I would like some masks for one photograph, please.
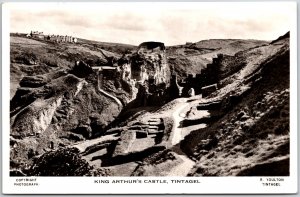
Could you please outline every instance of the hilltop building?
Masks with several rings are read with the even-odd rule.
[[[45,36],[44,36],[43,32],[33,31],[31,31],[30,36],[31,37],[33,38],[44,39]]]
[[[77,38],[70,36],[66,35],[64,36],[60,35],[56,35],[52,34],[54,35],[48,35],[46,39],[46,40],[56,42],[58,43],[63,42],[73,43],[77,43]]]
[[[35,31],[31,31],[30,34],[27,34],[26,37],[36,38],[37,39],[41,39],[45,40],[59,43],[62,42],[73,43],[77,43],[78,39],[74,37],[66,35],[65,36],[61,35],[54,35],[54,34],[46,36],[43,32]]]

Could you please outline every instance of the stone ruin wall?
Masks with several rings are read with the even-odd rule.
[[[224,54],[218,54],[217,58],[213,58],[213,60],[211,64],[207,64],[207,67],[201,70],[201,72],[195,75],[191,74],[188,75],[184,82],[179,83],[180,86],[182,86],[182,95],[180,96],[187,97],[188,97],[188,92],[192,87],[194,90],[196,95],[197,94],[201,94],[202,92],[202,87],[208,86],[219,82],[221,76],[223,64],[223,59],[225,59],[223,55]],[[230,62],[230,60],[229,60],[225,62]]]

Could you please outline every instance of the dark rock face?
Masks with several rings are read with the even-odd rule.
[[[71,73],[80,78],[84,78],[88,76],[89,74],[93,73],[93,70],[89,65],[82,61],[77,61],[74,66],[70,72]]]
[[[107,123],[100,117],[96,118],[90,118],[91,120],[90,127],[93,135],[103,135],[105,131],[105,129],[107,125]]]
[[[87,139],[92,137],[92,130],[90,126],[86,124],[82,124],[82,123],[72,131],[79,134],[80,134],[84,137],[87,138]]]
[[[149,90],[147,85],[140,84],[138,90],[137,97],[136,101],[138,101],[138,106],[146,106],[148,105],[149,95],[150,95]]]
[[[46,83],[50,81],[50,80],[45,79],[45,78],[38,76],[34,77],[36,76],[25,76],[20,82],[20,86],[25,87],[32,87],[30,88],[40,87],[46,84]]]
[[[177,77],[177,75],[172,75],[172,77],[170,83],[170,99],[172,100],[180,97],[181,96],[180,87],[178,84]]]
[[[148,42],[144,42],[139,45],[139,48],[145,48],[149,50],[152,50],[159,47],[159,49],[163,51],[164,49],[165,51],[165,47],[164,43],[158,42],[150,41]]]
[[[217,90],[217,84],[211,84],[213,85],[206,86],[201,88],[203,98],[204,97],[210,96],[209,95]]]

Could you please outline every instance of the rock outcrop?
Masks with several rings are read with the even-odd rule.
[[[54,113],[60,104],[61,104],[62,98],[60,97],[52,99],[38,99],[34,102],[28,106],[19,113],[16,115],[15,120],[12,125],[12,128],[11,135],[16,138],[22,138],[28,136],[34,136],[39,135],[45,131],[51,123]]]
[[[12,146],[11,159],[13,165],[19,166],[28,165],[31,161],[25,161],[32,158],[36,155],[43,153],[61,146],[65,146],[71,143],[88,139],[96,135],[100,136],[104,134],[106,126],[116,118],[122,109],[122,104],[113,102],[112,99],[98,90],[97,76],[90,66],[83,62],[77,62],[74,67],[68,70],[61,71],[61,70],[55,72],[42,75],[26,77],[21,81],[20,86],[11,101],[11,135],[15,140]]]
[[[172,100],[180,97],[182,92],[182,87],[179,86],[178,83],[177,75],[175,74],[173,75],[172,75],[170,83],[170,99]]]
[[[162,97],[167,96],[166,91],[170,84],[170,71],[169,67],[167,63],[166,53],[164,44],[159,42],[145,42],[140,44],[136,52],[130,55],[124,56],[118,61],[119,67],[120,72],[123,80],[130,84],[134,86],[138,89],[136,100],[137,100],[138,105],[142,106],[157,105],[162,104]]]

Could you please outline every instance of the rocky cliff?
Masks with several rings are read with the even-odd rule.
[[[106,127],[115,120],[126,105],[131,102],[147,104],[148,100],[151,100],[151,96],[146,97],[145,93],[153,94],[157,94],[156,87],[162,87],[165,89],[169,79],[164,46],[162,43],[143,43],[133,53],[126,57],[121,58],[117,61],[118,65],[115,65],[115,60],[109,61],[111,58],[114,59],[119,56],[113,54],[100,49],[101,53],[93,52],[94,55],[99,55],[94,59],[88,59],[89,64],[83,61],[76,61],[71,67],[69,64],[65,67],[56,66],[43,72],[33,73],[23,73],[24,77],[20,78],[18,86],[11,100],[11,163],[13,168],[23,168],[32,162],[32,158],[51,150],[67,146],[74,143],[101,136],[105,134]],[[31,69],[32,65],[24,68],[18,64],[27,63],[27,59],[34,59],[38,61],[32,66],[39,66],[43,60],[43,53],[35,55],[27,52],[28,48],[23,48],[21,46],[16,49],[13,48],[12,54],[18,49],[18,55],[15,59],[20,59],[19,63],[12,59],[12,63],[13,67],[12,72],[21,67],[26,72]],[[109,66],[116,69],[101,72],[97,71],[102,66]],[[23,58],[19,58],[19,51],[24,50],[28,55]],[[146,88],[151,91],[143,92],[142,88]],[[91,49],[84,49],[84,51],[92,52]],[[95,71],[92,66],[98,66]],[[49,46],[43,44],[42,46],[46,48]],[[110,63],[113,65],[106,65]]]
[[[159,97],[168,97],[168,93],[166,91],[170,85],[170,69],[167,63],[166,51],[164,44],[159,42],[144,42],[138,46],[137,50],[130,55],[124,56],[120,59],[118,63],[122,78],[125,81],[138,89],[136,97],[136,104],[139,106],[158,105],[163,103],[161,99],[159,101]]]

